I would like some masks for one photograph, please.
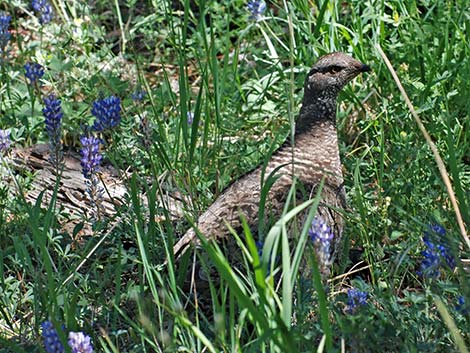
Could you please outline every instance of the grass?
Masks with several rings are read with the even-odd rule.
[[[95,100],[111,95],[121,98],[121,123],[102,136],[104,163],[114,165],[128,191],[112,217],[90,220],[85,209],[71,229],[64,227],[71,217],[52,200],[46,208],[25,201],[36,175],[13,168],[10,150],[1,156],[0,216],[0,352],[44,352],[40,324],[51,319],[65,344],[68,331],[82,331],[91,337],[95,352],[312,352],[373,351],[410,352],[469,351],[470,290],[468,271],[469,251],[438,164],[421,131],[416,124],[376,46],[383,48],[445,165],[466,230],[470,220],[470,135],[468,14],[466,1],[283,1],[272,1],[258,20],[251,18],[244,1],[196,1],[112,2],[54,1],[54,20],[42,25],[28,1],[8,0],[0,4],[0,11],[11,15],[11,37],[0,57],[0,129],[11,131],[12,147],[21,148],[48,141],[42,110],[43,97],[53,92],[63,101],[62,141],[66,150],[80,150],[80,137],[94,120],[90,110]],[[265,235],[261,257],[255,243],[258,239],[247,226],[241,234],[233,231],[241,258],[238,268],[230,267],[223,244],[204,243],[197,256],[210,281],[205,296],[196,296],[185,285],[184,262],[191,273],[192,256],[175,265],[171,246],[231,181],[263,162],[291,133],[302,95],[303,79],[319,55],[344,50],[372,67],[373,72],[357,78],[341,93],[338,126],[348,203],[345,237],[349,246],[328,282],[321,278],[313,259],[306,258],[313,274],[308,279],[297,272],[305,255],[311,252],[306,226],[297,226],[298,242],[286,236],[296,216],[305,210],[314,217],[316,198],[287,210],[270,225],[259,225],[259,233]],[[437,222],[446,230],[446,248],[457,261],[454,271],[443,265],[437,278],[419,275],[426,247],[421,237]],[[26,62],[38,62],[46,69],[40,85],[30,85],[22,69]],[[349,311],[347,290],[353,287],[368,294],[367,304]],[[173,218],[167,195],[190,200],[181,207],[185,217]],[[137,89],[147,91],[142,102],[130,98]],[[55,193],[62,193],[59,173]],[[188,111],[194,116],[188,124]]]

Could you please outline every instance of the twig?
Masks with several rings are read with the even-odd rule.
[[[362,267],[358,268],[354,268],[357,267],[361,264],[365,262],[362,261],[361,262],[354,265],[352,269],[351,269],[347,272],[330,279],[326,282],[330,283],[334,282],[338,280],[343,279],[355,273],[360,272],[364,270],[372,268],[371,267],[371,265],[366,265]]]
[[[446,187],[452,204],[454,209],[462,237],[469,249],[470,249],[470,240],[467,234],[465,227],[457,201],[444,163],[438,151],[436,146],[430,137],[420,118],[418,116],[399,79],[388,58],[379,45],[375,45],[383,59],[394,79],[410,111],[413,116],[427,143],[432,151],[442,178]]]

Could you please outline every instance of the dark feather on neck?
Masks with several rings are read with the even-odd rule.
[[[323,122],[330,122],[336,126],[336,99],[337,95],[330,92],[322,92],[319,94],[315,94],[305,95],[303,103],[296,124],[295,135],[299,135],[307,132],[315,128],[316,125]]]

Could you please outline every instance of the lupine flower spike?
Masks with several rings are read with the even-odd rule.
[[[459,296],[457,299],[457,304],[455,307],[455,308],[460,314],[465,315],[470,315],[470,305],[468,302],[467,304],[464,296]]]
[[[429,228],[429,230],[424,233],[423,239],[426,249],[421,252],[423,259],[418,274],[425,277],[432,278],[438,278],[440,275],[440,268],[446,265],[452,270],[456,267],[455,259],[449,249],[447,244],[446,233],[445,229],[440,224],[432,224]]]
[[[137,103],[141,103],[144,99],[147,94],[148,93],[144,90],[140,89],[136,89],[132,95],[131,96],[133,100]]]
[[[92,113],[96,118],[93,125],[92,129],[98,132],[102,132],[105,130],[110,129],[118,125],[121,118],[120,113],[121,109],[120,104],[120,98],[114,96],[110,96],[103,99],[96,100],[93,104]]]
[[[0,12],[0,62],[1,64],[1,59],[4,55],[6,52],[6,47],[11,37],[11,35],[9,32],[8,28],[11,20],[11,16],[4,14],[6,13]]]
[[[264,243],[263,242],[258,240],[255,243],[257,250],[258,255],[259,257],[260,262],[261,261],[263,254]],[[267,275],[270,275],[272,271],[272,269],[276,262],[278,262],[278,258],[274,259],[275,263],[273,263],[272,260],[272,251],[269,258],[269,261],[267,271]]]
[[[11,144],[10,135],[10,131],[8,130],[4,130],[0,129],[0,154],[4,154],[9,148]]]
[[[0,129],[0,183],[1,185],[2,180],[5,175],[8,175],[8,165],[9,163],[6,156],[4,156],[8,150],[11,144],[10,137],[10,131]]]
[[[258,241],[255,242],[255,243],[257,250],[258,255],[261,260],[262,255],[262,251],[263,251],[264,244],[263,242],[258,240]]]
[[[41,24],[45,24],[49,23],[52,19],[54,15],[52,7],[48,0],[32,0],[31,5],[37,16],[39,16],[39,21]]]
[[[363,306],[367,304],[368,293],[363,291],[361,291],[355,288],[353,288],[348,290],[347,295],[348,293],[348,298],[347,303],[346,312],[351,314],[356,312],[360,306]]]
[[[189,111],[187,113],[187,123],[188,125],[192,125],[192,124],[194,120],[194,113]]]
[[[44,347],[47,353],[60,353],[64,352],[64,348],[53,325],[51,321],[46,321],[41,324]]]
[[[83,333],[84,332],[70,332],[68,338],[68,345],[71,347],[72,353],[93,353],[93,348],[91,342],[91,338]]]
[[[99,219],[102,212],[102,200],[104,191],[100,184],[98,174],[102,157],[99,150],[100,148],[101,140],[93,136],[88,137],[83,135],[80,139],[82,146],[81,153],[82,157],[81,162],[82,170],[87,187],[86,191],[92,207],[92,213],[91,218],[95,220]]]
[[[252,20],[259,21],[262,17],[262,16],[266,9],[266,3],[262,0],[251,0],[247,2],[247,7],[250,13],[251,13],[250,17]]]
[[[41,65],[37,63],[32,63],[30,62],[24,65],[25,72],[25,76],[29,79],[31,85],[35,85],[38,81],[39,79],[43,77],[44,73],[44,69]]]
[[[63,158],[61,139],[61,128],[63,113],[61,107],[61,101],[54,96],[53,94],[48,97],[44,98],[44,102],[45,106],[43,109],[43,114],[45,118],[45,124],[47,132],[49,137],[50,155],[50,161],[53,166],[58,170]]]
[[[331,263],[331,245],[333,238],[333,233],[330,228],[325,222],[321,216],[315,216],[311,224],[311,226],[308,232],[309,235],[314,247],[319,269],[323,276],[328,276]]]

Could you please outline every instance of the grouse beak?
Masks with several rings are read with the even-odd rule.
[[[368,65],[364,64],[362,64],[359,70],[361,72],[367,72],[371,71],[371,69]]]

